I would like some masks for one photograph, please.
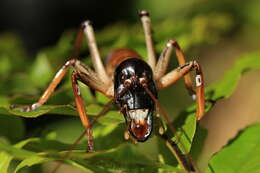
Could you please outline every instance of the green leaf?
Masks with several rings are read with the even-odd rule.
[[[188,108],[188,109],[180,114],[177,119],[174,123],[177,130],[177,134],[171,139],[174,141],[179,141],[178,145],[183,153],[188,153],[190,150],[192,144],[193,138],[195,134],[196,130],[196,126],[197,122],[194,110],[190,108]]]
[[[21,148],[28,144],[32,142],[38,141],[40,139],[36,138],[30,138],[13,145],[13,146],[9,144],[0,143],[0,147],[1,151],[4,151],[11,155],[16,157],[17,158],[25,158],[33,155],[36,153],[22,149]]]
[[[51,161],[52,159],[42,157],[38,156],[33,156],[29,157],[25,159],[21,162],[19,164],[16,168],[14,172],[15,173],[19,171],[21,169],[25,167],[29,167],[34,165],[43,163]]]
[[[0,160],[1,158],[0,167],[1,173],[8,173],[8,169],[13,157],[8,154],[4,152],[0,152]]]
[[[228,98],[234,91],[236,87],[238,82],[243,74],[251,70],[258,69],[260,68],[260,52],[254,52],[256,53],[251,53],[243,56],[237,60],[235,64],[230,70],[226,72],[223,79],[207,88],[206,91],[208,98],[215,101],[224,98]]]
[[[0,165],[0,169],[2,172],[3,173],[8,173],[8,169],[13,157],[4,151],[1,151],[0,154],[0,158],[1,160]],[[7,141],[0,138],[0,146],[1,144],[2,143],[8,143]]]
[[[260,124],[256,124],[248,127],[239,133],[235,139],[234,139],[226,146],[219,152],[214,155],[211,159],[209,163],[209,167],[207,171],[209,173],[245,173],[258,173],[260,170],[260,139],[258,134],[260,134]]]
[[[157,172],[157,169],[162,168],[169,171],[181,170],[165,164],[160,164],[153,160],[149,155],[145,155],[142,151],[137,149],[133,144],[123,144],[120,142],[121,144],[117,146],[111,146],[106,149],[101,150],[91,153],[86,153],[85,150],[73,150],[70,154],[70,159],[65,161],[65,162],[81,169],[89,173],[89,170],[93,170],[93,172],[113,172],[117,171],[130,172]],[[45,163],[51,161],[57,161],[64,158],[65,152],[54,152],[53,149],[58,148],[65,148],[69,146],[67,145],[62,146],[55,141],[41,140],[33,138],[22,142],[14,146],[8,145],[0,145],[0,149],[9,154],[11,158],[7,158],[10,160],[14,158],[19,158],[23,160],[18,164],[15,170],[16,173],[21,169],[35,165]],[[30,147],[35,148],[42,150],[45,148],[45,152],[31,152],[27,151]],[[27,150],[21,149],[20,148],[26,146]],[[116,142],[110,137],[112,143]],[[114,131],[118,133],[118,129]],[[7,166],[5,163],[4,165],[6,168]],[[107,146],[104,142],[103,145]],[[6,157],[1,157],[4,159]]]
[[[119,113],[119,111],[109,111],[106,115],[102,117],[98,120],[101,124],[106,125],[118,124],[126,122],[125,121],[125,120],[122,114]]]
[[[91,156],[92,157],[80,162],[81,163],[86,167],[94,171],[95,172],[113,172],[117,171],[124,172],[157,172],[156,170],[160,167],[158,164],[144,155],[131,144],[126,144],[118,147],[118,148],[107,150],[104,152],[97,152]]]
[[[69,160],[65,162],[69,163],[68,164],[74,167],[78,168],[87,173],[95,173],[89,169],[85,166],[77,162],[72,160]]]
[[[196,131],[197,121],[195,115],[195,111],[194,106],[187,108],[185,111],[181,112],[177,119],[173,122],[176,133],[172,133],[170,129],[168,128],[166,132],[166,133],[178,146],[182,153],[182,154],[186,154],[189,153],[192,146],[194,136]],[[166,142],[159,139],[158,144],[159,149],[159,153],[163,162],[169,164],[173,165],[177,165],[177,161],[173,156],[168,148],[167,149],[164,143]],[[177,157],[175,152],[174,154],[176,158]]]
[[[200,154],[203,149],[204,143],[207,136],[207,129],[203,127],[198,124],[196,129],[195,136],[194,136],[191,148],[191,153],[193,160],[197,160],[200,155]]]
[[[5,111],[6,111],[5,113],[9,114],[13,114],[19,116],[30,118],[35,118],[37,117],[45,114],[48,113],[68,115],[77,115],[77,114],[74,107],[70,105],[45,105],[33,111],[29,112],[21,112],[21,108],[10,109],[8,108],[2,108],[3,113]],[[0,110],[1,112],[1,108]]]
[[[33,138],[20,142],[17,144],[13,146],[0,142],[0,158],[1,162],[0,163],[0,167],[1,173],[8,173],[8,171],[10,164],[13,159],[18,157],[19,158],[23,157],[24,158],[31,156],[34,153],[23,150],[20,149],[23,147],[27,144],[34,141],[35,141],[39,140],[35,138]]]

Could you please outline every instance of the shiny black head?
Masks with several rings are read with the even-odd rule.
[[[126,60],[119,64],[115,71],[114,82],[114,90],[115,94],[116,102],[121,108],[127,123],[130,134],[136,139],[141,142],[147,140],[150,135],[152,131],[152,124],[153,114],[155,106],[154,102],[141,83],[145,83],[153,95],[157,98],[157,92],[153,78],[153,73],[150,67],[147,63],[142,60],[136,58],[132,58]]]

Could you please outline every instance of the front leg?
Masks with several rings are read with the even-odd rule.
[[[156,67],[154,71],[154,76],[155,80],[159,80],[160,79],[165,75],[169,62],[170,56],[172,55],[173,49],[175,49],[176,57],[180,66],[182,66],[186,64],[185,56],[178,43],[176,40],[169,40],[161,54],[156,65]],[[188,91],[188,92],[193,98],[195,95],[195,91],[193,90],[191,78],[189,74],[186,74],[184,77],[184,82],[185,86]]]
[[[28,106],[14,105],[13,104],[10,108],[12,109],[17,108],[21,108],[22,113],[23,112],[29,112],[34,110],[38,108],[47,102],[49,98],[54,92],[55,89],[64,77],[67,72],[68,72],[69,68],[73,67],[79,74],[81,78],[83,83],[84,83],[88,86],[102,93],[108,97],[113,99],[113,85],[108,85],[103,83],[98,76],[96,72],[95,72],[89,67],[85,65],[78,60],[74,59],[71,60],[67,61],[57,73],[47,88],[38,101]]]
[[[70,67],[74,66],[74,65],[77,60],[76,59],[72,59],[68,61],[67,61],[62,67],[56,74],[52,81],[51,82],[48,87],[42,95],[38,101],[28,106],[13,105],[12,104],[10,108],[12,109],[17,108],[21,108],[22,113],[23,112],[27,112],[32,111],[38,108],[44,104],[49,98],[54,91],[57,86],[61,81],[64,77]]]
[[[196,74],[195,78],[196,90],[196,97],[195,97],[197,101],[197,109],[196,116],[198,120],[202,118],[204,114],[205,101],[204,96],[204,80],[202,71],[200,66],[196,61],[192,61],[190,62],[185,64],[175,69],[168,73],[164,76],[158,80],[157,79],[156,84],[158,89],[162,89],[165,88],[174,83],[179,79],[183,77],[185,77],[185,75],[194,69],[195,69]]]
[[[74,72],[73,72],[71,76],[72,83],[72,87],[75,98],[75,101],[78,112],[80,116],[81,121],[83,125],[86,129],[86,135],[88,138],[88,146],[87,151],[93,151],[93,135],[91,123],[89,121],[88,117],[86,113],[84,102],[81,96],[80,90],[77,80],[78,82],[79,78],[78,73]]]

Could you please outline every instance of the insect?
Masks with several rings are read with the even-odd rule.
[[[147,51],[148,62],[146,63],[136,51],[126,48],[114,50],[108,57],[107,65],[104,68],[97,46],[92,25],[89,21],[83,22],[78,33],[75,44],[74,59],[68,60],[57,73],[43,94],[37,102],[22,108],[22,111],[32,111],[40,107],[46,102],[69,69],[73,67],[74,71],[71,75],[72,87],[75,98],[76,107],[82,123],[86,130],[87,142],[87,150],[92,152],[94,145],[92,131],[92,126],[99,117],[105,115],[114,101],[120,108],[121,112],[125,118],[126,124],[128,131],[126,136],[130,137],[139,142],[143,142],[147,140],[153,131],[153,118],[155,110],[159,112],[165,120],[173,133],[175,132],[174,128],[167,113],[163,110],[158,101],[158,91],[167,87],[183,77],[187,89],[189,93],[197,102],[197,110],[196,115],[198,120],[204,115],[204,83],[202,71],[200,65],[195,61],[186,62],[184,54],[176,40],[169,40],[157,61],[152,36],[152,31],[150,18],[148,12],[143,10],[139,14],[143,26]],[[105,106],[103,110],[97,117],[94,122],[90,122],[88,118],[78,84],[79,80],[89,87],[104,94],[111,99]],[[178,159],[183,167],[188,171],[195,171],[194,165],[190,159],[181,153],[175,142],[171,141],[167,135],[162,132],[160,136],[168,142],[179,158]],[[84,34],[87,39],[94,70],[87,66],[77,59]],[[167,68],[173,49],[175,49],[177,59],[179,63],[179,67],[167,73],[166,72]],[[196,74],[195,77],[196,91],[193,90],[192,81],[189,72],[194,70]]]

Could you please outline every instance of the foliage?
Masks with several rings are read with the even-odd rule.
[[[214,155],[209,164],[209,168],[208,168],[207,172],[212,173],[217,172],[221,173],[228,172],[233,173],[231,172],[236,172],[240,173],[247,172],[254,173],[259,172],[260,166],[259,158],[260,150],[259,143],[260,145],[260,139],[258,135],[255,135],[259,133],[260,129],[260,125],[256,124],[249,127],[240,132],[235,139],[234,139],[225,147],[224,147],[222,151]]]
[[[29,104],[36,101],[60,65],[65,62],[64,57],[69,57],[73,48],[72,43],[75,33],[68,32],[64,34],[58,43],[53,47],[44,50],[38,53],[34,62],[30,64],[16,37],[11,36],[1,36],[0,52],[1,62],[0,90],[5,92],[0,94],[0,133],[2,137],[0,143],[0,170],[4,173],[17,172],[24,170],[30,171],[28,167],[49,162],[62,160],[71,146],[67,143],[72,143],[73,139],[81,133],[82,128],[78,129],[79,123],[74,121],[77,113],[74,107],[73,96],[68,75],[47,104],[32,112],[21,112],[17,109],[13,110],[9,108],[11,104]],[[123,116],[117,112],[117,108],[113,107],[107,115],[99,119],[98,123],[94,126],[95,152],[91,153],[85,153],[86,141],[82,141],[71,153],[69,158],[63,161],[67,164],[77,167],[86,172],[185,172],[178,164],[172,154],[161,140],[155,136],[144,144],[135,144],[122,138],[125,129]],[[177,25],[167,20],[156,26],[165,32],[156,33],[155,38],[159,41],[156,48],[160,51],[171,36],[178,37],[181,45],[185,49],[205,43],[210,43],[218,38],[218,35],[229,29],[231,23],[229,18],[221,15],[219,19],[223,25],[215,25],[210,21],[210,17],[194,18],[192,22],[182,21]],[[226,74],[222,80],[206,89],[206,98],[211,101],[207,103],[207,112],[211,109],[214,103],[220,99],[229,97],[235,89],[241,75],[249,71],[260,67],[259,52],[248,54],[240,58],[236,63]],[[136,49],[142,56],[146,54],[141,27],[118,24],[109,27],[97,34],[97,39],[101,48],[102,55],[106,54],[115,47],[128,47]],[[180,138],[172,137],[173,141],[178,141],[178,145],[184,153],[190,152],[197,156],[200,151],[201,141],[206,132],[198,126],[195,117],[195,105],[193,104],[180,113],[174,124],[177,128],[177,133]],[[248,159],[248,164],[260,160],[256,157],[244,158],[253,151],[257,153],[256,146],[259,142],[253,134],[259,132],[259,126],[252,126],[245,131],[222,151],[214,156],[210,164],[212,172],[218,172],[226,165],[222,159],[229,152],[234,152],[236,148],[242,147],[247,148],[244,141],[251,139],[252,146],[244,152],[241,159]],[[49,124],[41,127],[42,134],[37,136],[25,134],[25,125],[23,117],[28,118],[41,117],[46,114],[53,115],[73,115],[65,117],[77,130],[73,131],[64,120],[55,125]],[[92,120],[96,116],[108,100],[98,93],[96,98],[92,96],[88,88],[81,85],[84,98],[86,98],[87,110]],[[210,27],[216,28],[210,36],[204,37],[204,32]],[[62,139],[68,136],[70,130],[75,134],[69,139]],[[84,43],[81,56],[87,56],[82,52],[88,52]],[[249,166],[243,168],[248,172],[253,167]],[[85,58],[85,63],[91,65],[89,58]],[[198,22],[204,26],[194,25],[194,23]],[[60,135],[60,131],[65,134]]]

